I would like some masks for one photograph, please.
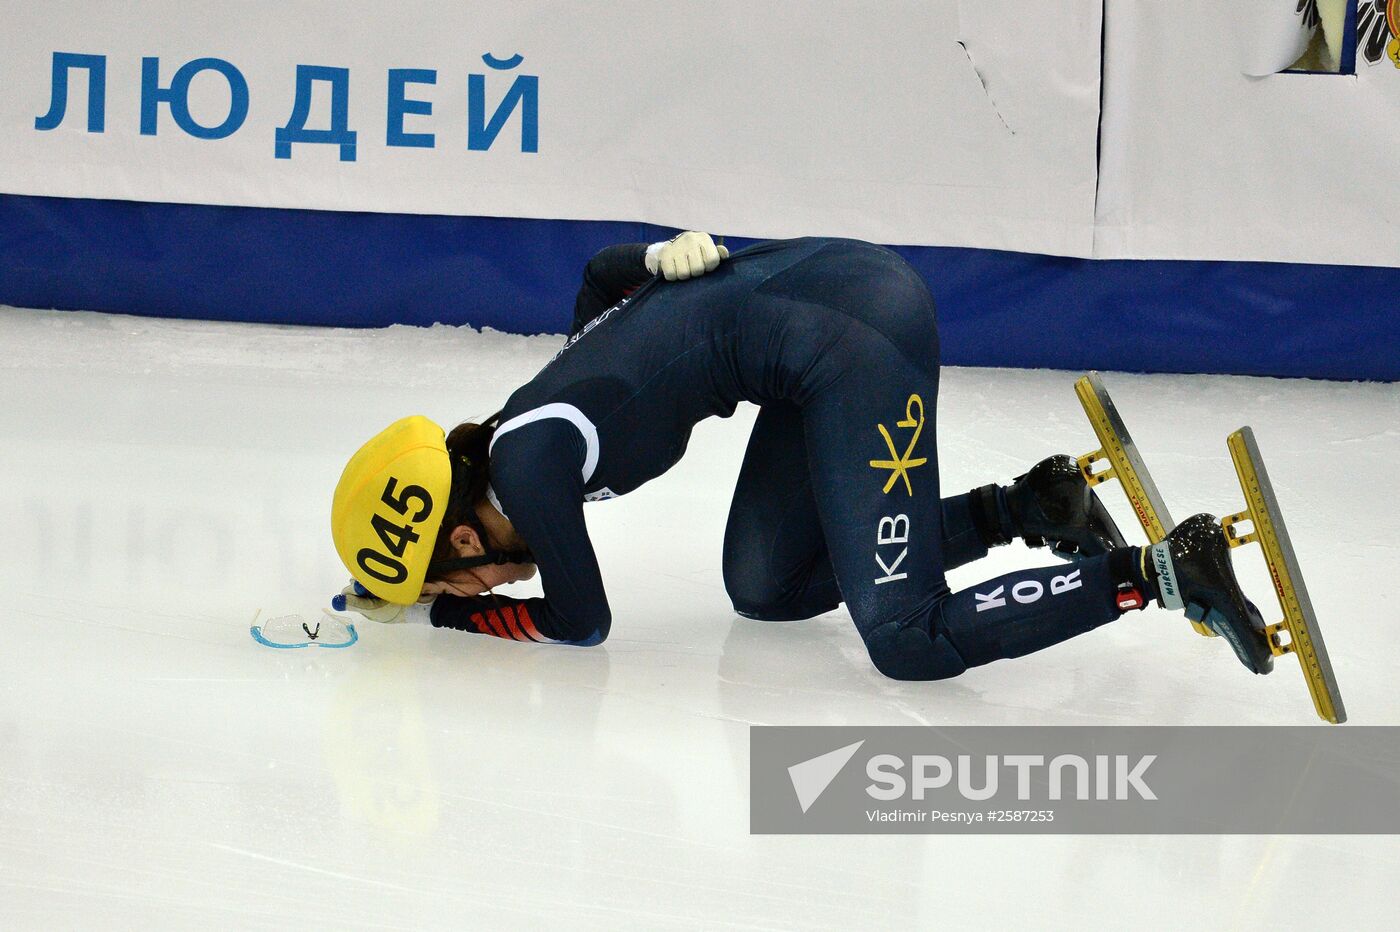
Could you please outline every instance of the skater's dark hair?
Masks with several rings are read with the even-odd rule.
[[[499,423],[500,411],[480,423],[464,422],[458,425],[447,435],[446,445],[452,467],[451,485],[447,506],[435,546],[431,562],[434,563],[452,558],[450,539],[452,530],[463,524],[473,527],[483,539],[483,545],[488,545],[485,531],[476,516],[476,507],[485,499],[489,480],[489,445]]]

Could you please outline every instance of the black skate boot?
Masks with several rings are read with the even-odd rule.
[[[1228,642],[1243,665],[1255,674],[1267,674],[1273,669],[1273,658],[1263,620],[1258,610],[1244,595],[1235,577],[1225,534],[1217,520],[1209,514],[1197,514],[1185,520],[1169,533],[1166,541],[1144,549],[1144,574],[1151,580],[1155,575],[1157,601],[1164,608],[1184,609],[1188,618],[1204,624]]]
[[[1028,547],[1048,546],[1061,557],[1096,556],[1127,544],[1114,521],[1085,480],[1075,460],[1068,455],[1055,455],[1038,463],[1006,489],[1005,496],[1013,525]]]

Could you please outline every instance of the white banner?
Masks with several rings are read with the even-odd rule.
[[[1092,250],[1099,83],[1100,3],[1095,0],[830,0],[551,3],[406,0],[396,4],[150,0],[137,4],[0,0],[0,192],[22,194],[383,212],[640,221],[747,236],[848,235],[887,243],[961,245],[1081,256]]]
[[[1400,240],[1395,219],[1400,213],[1400,75],[1390,22],[1400,19],[1400,3],[1363,0],[1355,75],[1272,73],[1289,67],[1309,42],[1322,63],[1339,57],[1346,3],[1340,1],[1254,0],[1240,4],[1206,0],[1112,0],[1107,5],[1103,148],[1095,255],[1100,257],[1260,260],[1400,267]]]

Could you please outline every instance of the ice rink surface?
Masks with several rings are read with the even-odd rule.
[[[561,340],[458,329],[321,330],[0,309],[0,634],[0,929],[295,928],[1160,928],[1394,928],[1400,920],[1400,841],[1384,837],[909,836],[769,837],[748,834],[748,733],[750,724],[1316,723],[1296,661],[1285,657],[1267,679],[1248,676],[1221,643],[1197,637],[1178,616],[1151,609],[1029,658],[994,664],[941,683],[896,683],[875,673],[844,610],[802,623],[757,623],[734,616],[721,585],[720,546],[727,505],[755,408],[700,425],[680,466],[631,495],[586,510],[614,610],[612,638],[595,649],[523,644],[419,626],[358,625],[362,640],[349,650],[268,650],[248,636],[253,613],[315,615],[346,578],[328,539],[330,493],[351,451],[394,418],[420,412],[446,425],[490,414],[555,352]],[[1288,519],[1353,723],[1400,724],[1393,646],[1400,385],[1104,374],[1175,516],[1242,506],[1224,440],[1231,429],[1252,424]],[[1011,477],[1050,452],[1085,453],[1097,446],[1065,372],[946,369],[938,407],[940,468],[945,493]],[[1047,557],[1014,544],[950,576],[956,588]],[[1241,571],[1257,602],[1268,598],[1261,560]],[[1103,495],[1125,529],[1137,527],[1113,485]]]

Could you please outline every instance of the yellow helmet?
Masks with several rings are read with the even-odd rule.
[[[411,416],[396,421],[361,447],[349,461],[336,487],[332,505],[332,536],[338,555],[354,579],[374,595],[392,603],[405,605],[415,602],[420,595],[448,502],[452,472],[443,429],[425,416]]]

